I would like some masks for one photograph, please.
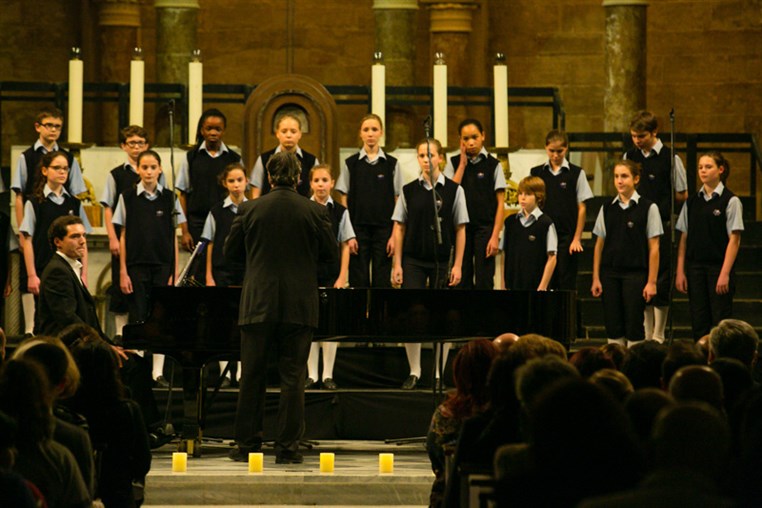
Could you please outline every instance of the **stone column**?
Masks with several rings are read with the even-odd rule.
[[[140,12],[140,0],[99,0],[99,6],[98,17],[100,54],[99,71],[100,81],[107,82],[120,82],[124,83],[129,81],[130,65],[134,49],[138,44],[138,31],[141,25]],[[100,107],[102,117],[100,133],[100,138],[94,141],[105,144],[113,144],[118,143],[118,132],[121,127],[116,120],[118,116],[118,104],[105,103]]]
[[[417,0],[374,0],[373,4],[375,23],[376,50],[382,52],[386,73],[386,86],[413,86],[415,82],[414,64],[416,53],[416,18],[418,6]],[[392,150],[396,147],[406,147],[414,143],[414,116],[411,107],[387,107],[385,132],[387,149]]]
[[[602,0],[606,13],[605,48],[605,73],[606,79],[604,95],[604,131],[609,132],[628,132],[630,119],[638,111],[646,107],[646,18],[648,2],[644,0]],[[602,192],[607,193],[613,192],[613,181],[611,173],[608,169],[614,161],[606,161],[605,169],[602,174]]]
[[[444,60],[447,65],[448,81],[448,86],[468,86],[468,77],[471,70],[471,63],[468,57],[468,49],[470,36],[472,29],[473,13],[478,7],[477,0],[453,0],[445,2],[438,0],[421,0],[421,4],[426,4],[430,12],[430,58],[429,65],[433,67],[434,55],[438,52],[444,53]],[[450,148],[458,146],[456,129],[458,124],[466,115],[465,107],[448,107],[448,140],[439,140]]]
[[[188,77],[188,66],[193,50],[197,49],[197,17],[199,9],[199,0],[155,0],[157,31],[156,62],[156,78],[159,83],[175,83],[187,85]],[[167,106],[161,106],[157,111],[155,126],[155,143],[165,145],[169,144],[169,130],[167,118]],[[187,105],[178,103],[175,108],[174,122],[175,126],[174,138],[176,144],[184,144],[188,139],[181,137],[182,127],[186,123],[187,111]]]

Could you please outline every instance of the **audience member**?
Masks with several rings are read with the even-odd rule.
[[[593,347],[582,347],[570,357],[569,361],[577,369],[579,373],[584,379],[588,379],[594,373],[602,369],[616,369],[614,361],[599,348]]]
[[[571,378],[579,378],[580,374],[576,368],[567,361],[551,355],[533,359],[517,369],[515,376],[516,382],[516,396],[525,412],[530,413],[539,397],[547,390],[559,382]]]
[[[697,350],[702,354],[706,361],[706,363],[709,363],[709,341],[710,335],[706,334],[699,339],[696,343]]]
[[[716,359],[711,363],[710,368],[719,374],[722,381],[723,393],[723,399],[725,411],[729,418],[733,418],[736,405],[743,395],[753,387],[753,381],[751,373],[747,367],[738,359],[721,357]]]
[[[20,476],[12,471],[15,460],[15,440],[17,429],[16,422],[0,410],[0,494],[0,505],[18,508],[38,508],[44,501],[38,489],[29,483]],[[37,493],[38,498],[36,501],[33,491]]]
[[[496,337],[493,341],[494,345],[501,351],[505,350],[512,346],[520,337],[514,333],[508,332],[500,335]]]
[[[620,344],[611,342],[600,347],[601,351],[602,351],[611,359],[615,366],[616,370],[621,371],[626,355],[627,357],[628,350],[626,347]]]
[[[756,387],[745,396],[739,407],[741,415],[740,422],[735,433],[734,454],[733,468],[728,476],[730,480],[730,488],[737,500],[740,507],[757,507],[762,506],[762,388]]]
[[[635,391],[626,401],[624,407],[635,432],[640,439],[642,443],[647,443],[650,437],[655,420],[660,411],[666,407],[671,406],[675,404],[673,397],[664,391],[656,388],[644,388]]]
[[[660,385],[663,390],[667,390],[672,377],[676,371],[685,366],[692,365],[706,365],[706,360],[692,342],[688,343],[682,342],[674,342],[668,349],[667,354],[662,363],[661,372],[661,380]]]
[[[635,390],[642,388],[651,387],[659,388],[661,384],[661,370],[662,364],[667,352],[667,347],[655,341],[643,341],[630,347],[621,370],[630,380]]]
[[[606,390],[617,400],[623,404],[634,391],[632,384],[625,375],[614,369],[607,368],[596,371],[589,379],[590,382]]]
[[[756,362],[758,354],[759,337],[753,327],[744,321],[733,319],[724,319],[710,331],[709,346],[709,364],[717,358],[734,358],[740,361],[751,370]]]
[[[707,366],[700,366],[695,365],[684,367],[678,370],[671,379],[669,386],[669,393],[673,396],[676,401],[698,401],[707,403],[719,411],[723,411],[723,390],[722,381],[718,373]]]

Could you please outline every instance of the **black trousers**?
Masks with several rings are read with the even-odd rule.
[[[466,227],[466,240],[462,268],[462,278],[461,282],[458,286],[459,289],[493,289],[494,284],[495,262],[495,257],[485,258],[487,245],[492,234],[493,226],[479,226],[468,224]]]
[[[129,295],[124,295],[126,299],[129,313],[129,322],[134,323],[144,321],[147,317],[150,301],[152,288],[158,286],[166,286],[168,282],[172,269],[172,265],[157,265],[137,264],[128,267],[128,273],[132,283],[133,293]]]
[[[425,288],[438,289],[447,288],[448,280],[448,261],[441,261],[438,266],[438,271],[435,262],[428,262],[415,259],[408,256],[403,256],[402,266],[403,268],[403,289],[427,289]]]
[[[602,297],[604,308],[604,319],[607,336],[612,339],[617,339],[623,337],[630,341],[636,341],[645,339],[645,333],[643,321],[643,315],[645,307],[645,301],[642,295],[643,290],[647,282],[647,271],[621,272],[613,270],[606,270],[601,273]]]
[[[686,269],[686,275],[688,286],[689,305],[693,338],[697,340],[710,332],[711,328],[722,320],[732,316],[732,306],[735,289],[735,272],[731,271],[729,283],[729,293],[722,295],[717,294],[716,289],[717,280],[721,270],[721,266],[689,263]]]
[[[349,281],[352,287],[379,287],[386,288],[391,287],[391,275],[392,259],[386,255],[386,246],[392,231],[392,226],[380,226],[354,225],[354,229],[358,246],[358,254],[350,256],[349,275]],[[372,262],[372,282],[370,267]]]
[[[262,444],[266,386],[267,357],[269,348],[275,348],[277,357],[280,385],[280,396],[278,410],[278,425],[275,441],[276,454],[281,450],[296,451],[304,432],[304,387],[307,361],[314,331],[312,327],[294,324],[276,323],[260,323],[241,327],[241,352],[242,372],[235,424],[235,439],[240,449],[244,451],[258,447]]]
[[[569,249],[573,236],[564,237],[558,236],[557,259],[557,264],[552,277],[550,287],[554,289],[573,290],[577,289],[576,283],[579,253],[570,254]]]
[[[109,311],[120,314],[129,312],[129,309],[126,296],[122,292],[120,286],[120,260],[119,256],[111,255],[111,276],[112,284],[109,290]],[[114,225],[117,238],[120,238],[121,232],[121,227],[117,225]]]

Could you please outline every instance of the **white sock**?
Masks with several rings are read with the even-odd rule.
[[[155,381],[159,376],[163,376],[163,370],[165,359],[165,355],[161,354],[154,354],[153,359],[152,376]]]
[[[318,379],[318,374],[319,354],[320,348],[318,343],[312,342],[310,349],[307,365],[308,369],[308,378],[317,381]]]
[[[223,371],[224,372],[228,365],[228,361],[219,361],[220,374],[222,375]],[[229,370],[226,374],[227,379],[231,379],[231,374]]]
[[[440,378],[439,366],[440,364],[439,356],[440,358],[440,350],[444,349],[443,358],[441,363],[442,367],[442,371],[444,372],[446,365],[449,352],[451,348],[452,344],[446,341],[443,345],[437,344],[435,347],[434,370],[436,379]]]
[[[236,381],[239,382],[240,382],[242,371],[241,365],[241,361],[238,361],[237,364]]]
[[[628,349],[637,344],[644,341],[633,341],[627,340],[626,342],[626,346]]]
[[[644,320],[645,340],[652,340],[654,333],[654,306],[649,305],[645,307],[644,316]]]
[[[327,341],[321,343],[323,355],[323,365],[322,380],[333,378],[333,370],[338,347],[338,343],[334,341]]]
[[[129,313],[118,313],[114,314],[114,318],[115,330],[116,335],[122,335],[123,329],[128,322]]]
[[[35,314],[35,304],[34,295],[31,293],[22,293],[22,305],[24,316],[24,321],[25,325],[24,332],[25,334],[29,334],[33,333],[34,328]]]
[[[659,307],[654,307],[654,324],[653,339],[660,343],[664,343],[665,339],[665,331],[667,323],[669,307],[667,306],[661,306]]]
[[[626,339],[624,338],[620,338],[618,339],[607,339],[607,342],[610,344],[618,344],[622,346],[626,346]]]
[[[410,375],[417,376],[420,380],[421,372],[421,343],[405,343],[405,348],[408,361],[410,368]]]

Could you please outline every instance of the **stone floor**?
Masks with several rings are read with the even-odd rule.
[[[397,445],[376,441],[320,441],[310,450],[304,450],[305,460],[303,464],[291,465],[276,465],[273,449],[265,447],[264,472],[260,474],[248,474],[247,464],[233,462],[227,456],[230,446],[229,441],[204,444],[201,458],[188,457],[187,473],[171,473],[172,452],[176,451],[176,445],[167,445],[154,451],[152,468],[147,479],[145,506],[153,508],[187,506],[223,506],[227,508],[238,506],[426,506],[433,477],[428,459],[422,443]],[[378,453],[395,453],[395,473],[381,475],[378,471]],[[320,452],[333,452],[335,456],[335,468],[333,474],[321,474],[319,470],[319,456]]]

